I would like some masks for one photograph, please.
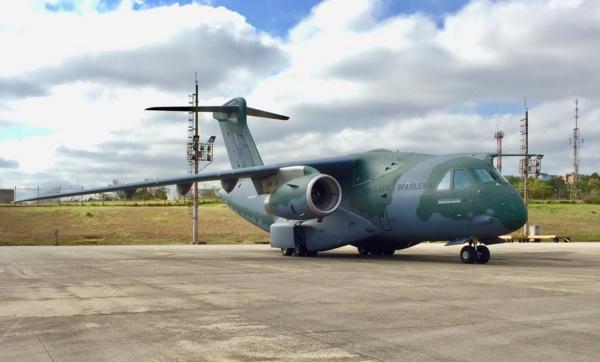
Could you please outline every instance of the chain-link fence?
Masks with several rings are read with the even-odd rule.
[[[116,192],[112,192],[68,197],[59,199],[53,199],[30,202],[27,204],[42,205],[78,205],[101,206],[116,206],[120,205],[127,206],[180,206],[191,205],[193,202],[193,193],[192,189],[187,195],[179,195],[175,189],[166,188],[166,192],[160,193],[160,198],[152,197],[159,193],[147,192],[141,192],[130,199],[126,199],[122,193]],[[23,187],[15,186],[11,188],[4,186],[0,186],[0,204],[11,204],[15,200],[30,198],[68,192],[73,192],[85,190],[85,187],[65,187],[61,186],[51,187],[43,187],[39,186],[31,187]],[[200,203],[213,203],[220,202],[217,187],[200,189],[199,190]]]

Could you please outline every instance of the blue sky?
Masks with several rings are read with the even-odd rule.
[[[214,6],[224,6],[245,16],[250,23],[259,29],[280,37],[285,37],[289,29],[309,14],[311,9],[321,1],[319,0],[207,0],[197,2],[210,4]],[[436,21],[439,27],[443,25],[443,16],[448,13],[452,13],[461,9],[468,2],[464,0],[421,0],[417,1],[395,0],[382,0],[382,10],[381,19],[400,14],[423,13],[428,15]],[[138,10],[178,3],[182,5],[190,3],[194,0],[147,0],[141,5],[135,4],[134,9]],[[46,9],[50,11],[71,11],[75,9],[74,0],[61,0],[54,4],[46,3]],[[99,12],[112,11],[120,4],[121,0],[103,0],[98,7]]]
[[[23,125],[15,124],[7,124],[9,125],[0,124],[0,142],[22,139],[37,136],[49,135],[52,131],[51,129],[32,127],[28,127]]]

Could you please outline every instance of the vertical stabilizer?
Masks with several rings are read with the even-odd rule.
[[[247,125],[247,116],[251,116],[270,119],[285,120],[289,119],[289,117],[254,108],[248,107],[244,98],[239,97],[231,100],[221,106],[182,106],[152,107],[145,109],[151,111],[190,112],[213,112],[213,116],[219,123],[230,160],[233,169],[239,168],[263,165],[263,163]]]
[[[234,106],[238,109],[236,112],[226,113],[214,112],[213,116],[219,123],[232,168],[240,168],[260,165],[264,165],[247,125],[247,108],[245,98],[239,98],[235,98],[227,102],[222,106]]]

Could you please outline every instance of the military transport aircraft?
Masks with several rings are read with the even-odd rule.
[[[492,160],[495,154],[467,154],[437,155],[397,152],[381,149],[347,156],[269,165],[264,165],[247,125],[247,115],[287,121],[288,117],[248,107],[244,98],[235,98],[221,106],[154,107],[147,110],[189,112],[213,112],[213,116],[219,123],[231,164],[231,170],[213,172],[103,187],[18,200],[22,202],[124,190],[129,197],[139,188],[177,184],[178,193],[186,194],[194,182],[220,180],[223,189],[219,194],[234,211],[253,224],[270,233],[270,246],[281,249],[284,256],[316,256],[318,252],[348,245],[354,245],[361,255],[391,255],[397,250],[407,248],[428,240],[448,240],[447,245],[467,244],[460,251],[460,259],[465,263],[487,263],[491,257],[487,245],[503,242],[498,236],[512,232],[523,226],[527,218],[527,210],[518,193],[504,177],[493,168]]]

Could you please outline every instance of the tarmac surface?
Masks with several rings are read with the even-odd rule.
[[[444,247],[440,244],[424,244],[398,252],[394,257],[359,257],[352,246],[320,254],[317,258],[285,257],[267,245],[197,246],[154,246],[0,247],[0,361],[55,361],[210,360],[219,361],[274,360],[297,361],[329,360],[366,361],[372,360],[451,361],[600,361],[600,243],[540,244],[507,244],[491,246],[492,258],[488,265],[465,265],[458,261],[458,247]]]

